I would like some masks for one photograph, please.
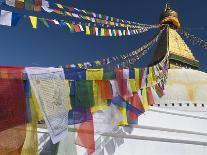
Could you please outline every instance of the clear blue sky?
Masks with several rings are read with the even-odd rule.
[[[0,65],[12,65],[35,66],[54,66],[85,61],[92,61],[99,58],[104,58],[110,56],[114,56],[123,53],[129,52],[137,48],[150,39],[157,30],[153,30],[136,36],[131,36],[115,38],[111,37],[103,37],[87,36],[83,34],[72,33],[71,34],[67,28],[54,27],[46,28],[41,24],[37,30],[32,29],[29,20],[22,19],[17,26],[12,28],[8,27],[0,26],[0,43],[1,41],[0,50]],[[160,13],[163,11],[166,1],[164,0],[126,0],[128,1],[120,0],[63,0],[61,1],[55,1],[64,4],[71,5],[78,8],[92,11],[103,14],[148,24],[154,24],[158,23]],[[173,9],[179,13],[180,20],[183,27],[207,27],[207,0],[189,1],[174,0],[169,2],[171,3]],[[201,71],[207,71],[207,51],[199,47],[193,46],[187,42],[196,57],[200,62]],[[190,32],[207,40],[207,28],[205,31],[197,30],[191,30]],[[151,50],[138,65],[142,66],[147,65],[154,50]]]

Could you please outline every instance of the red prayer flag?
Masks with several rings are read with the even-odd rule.
[[[80,27],[76,24],[74,24],[74,28],[75,32],[81,32],[81,31]]]
[[[155,101],[154,100],[154,96],[153,98],[151,87],[148,87],[147,89],[148,101],[149,105],[152,105],[150,106],[154,105]]]
[[[76,130],[77,134],[76,144],[81,146],[87,149],[87,152],[89,155],[93,153],[95,150],[94,133],[94,131],[93,120],[89,120],[87,121],[82,123],[78,126],[79,125],[74,125],[76,126]]]
[[[129,89],[128,88],[127,82],[128,82],[126,78],[125,76],[124,78],[124,69],[116,69],[115,71],[117,83],[118,83],[119,93],[120,91],[120,96],[124,98],[125,99],[129,98],[132,95]]]
[[[98,84],[98,88],[102,99],[113,99],[112,87],[111,86],[110,82],[107,80],[97,80],[96,83]]]
[[[18,125],[25,124],[26,122],[26,104],[24,92],[23,73],[23,67],[0,67],[0,131],[11,128]]]
[[[138,94],[139,93],[133,93],[133,95],[130,99],[129,101],[131,102],[131,105],[143,112],[145,111],[140,98]],[[138,118],[138,115],[137,115],[130,111],[129,114],[130,119],[134,120],[134,119]]]

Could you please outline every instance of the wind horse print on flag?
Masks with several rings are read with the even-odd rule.
[[[27,66],[26,71],[28,75],[32,90],[33,90],[41,111],[50,135],[51,139],[54,144],[60,141],[67,136],[68,122],[68,109],[67,92],[65,80],[65,76],[62,68],[44,68],[32,67],[28,67]]]

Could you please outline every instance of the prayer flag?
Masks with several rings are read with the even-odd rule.
[[[88,26],[86,26],[86,33],[85,31],[86,35],[90,35],[90,27]]]
[[[56,4],[58,8],[63,9],[64,7],[60,4],[56,3],[58,4]]]
[[[75,105],[79,107],[85,108],[89,108],[93,106],[94,104],[93,86],[93,81],[81,80],[77,81],[75,81]]]
[[[0,67],[0,102],[0,130],[1,131],[20,125],[27,123],[26,122],[26,103],[24,91],[23,74],[24,67]]]
[[[86,72],[86,80],[102,80],[103,78],[103,68],[99,69],[87,69]]]
[[[6,4],[10,6],[15,7],[15,0],[5,0]]]
[[[20,9],[24,8],[24,0],[17,0],[15,2],[15,6],[18,8],[22,8]]]
[[[67,136],[68,122],[68,108],[67,103],[68,105],[67,98],[67,93],[65,80],[65,76],[62,68],[44,68],[32,67],[28,67],[25,69],[29,79],[31,87],[33,90],[36,98],[44,119],[53,143],[55,144],[63,139]]]
[[[138,94],[139,93],[133,93],[133,95],[130,99],[131,105],[138,109],[142,112],[144,112],[145,111],[140,98]],[[130,119],[134,120],[135,119],[139,116],[138,115],[130,111],[129,112]]]
[[[46,19],[44,18],[38,18],[48,29],[50,27]]]
[[[151,106],[155,104],[154,98],[152,92],[152,88],[150,87],[148,87],[147,90],[148,97],[149,105],[151,105]]]
[[[116,81],[117,79],[120,95],[120,96],[124,98],[125,99],[126,99],[132,96],[132,94],[129,83],[129,69],[117,69],[115,70],[116,76]]]
[[[144,88],[142,89],[143,93],[142,95],[143,99],[143,106],[146,112],[147,111],[149,110],[149,105],[147,93],[147,88]]]
[[[102,97],[102,94],[105,92],[102,92],[102,90],[100,88],[98,81],[93,81],[93,88],[94,102],[95,102],[94,106],[91,107],[91,112],[96,112],[100,110],[104,110],[104,109],[108,108],[107,101],[106,99]]]
[[[37,27],[37,17],[33,16],[29,16],[30,21],[32,25],[32,28],[36,29]]]
[[[34,0],[34,11],[41,11],[42,1],[43,0]]]
[[[70,23],[66,22],[65,23],[68,27],[70,29],[70,33],[71,31],[73,34],[74,30],[74,25]]]
[[[0,25],[12,26],[16,26],[20,18],[20,14],[11,12],[9,11],[1,10],[0,19]]]

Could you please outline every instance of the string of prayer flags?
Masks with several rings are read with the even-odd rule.
[[[190,40],[188,41],[191,41],[193,45],[195,44],[200,46],[205,49],[207,49],[207,41],[204,40],[198,37],[196,37],[196,36],[189,33],[181,29],[178,31],[188,39]]]
[[[54,144],[60,141],[64,138],[65,138],[67,134],[68,124],[67,95],[67,93],[64,74],[63,69],[59,68],[48,68],[28,67],[25,69],[29,79],[31,87],[33,90],[37,99],[40,109],[43,115],[43,117],[46,123],[49,133]]]
[[[1,10],[0,19],[0,25],[11,26],[16,26],[21,16],[17,13],[9,12],[11,11]]]
[[[58,3],[54,3],[48,2],[48,8],[49,8],[54,11],[54,10],[61,9],[58,11],[63,12],[62,15],[69,15],[73,17],[81,18],[86,20],[90,20],[91,22],[95,22],[99,21],[100,24],[107,24],[115,26],[122,26],[128,27],[132,26],[136,28],[137,27],[144,27],[155,28],[159,27],[156,25],[140,24],[142,23],[133,22],[125,20],[124,20],[117,18],[107,16],[100,14],[96,14],[98,13],[91,12],[84,10],[79,9],[69,6],[63,5]],[[46,9],[45,11],[47,11]]]
[[[109,66],[109,65],[118,61],[124,61],[129,59],[134,59],[134,57],[136,57],[136,61],[146,54],[147,52],[158,40],[163,31],[162,29],[158,34],[154,36],[151,40],[139,48],[131,52],[124,54],[113,57],[106,58],[98,60],[91,62],[87,62],[75,64],[70,64],[64,65],[64,68],[87,68],[96,67],[100,67],[104,65],[105,66]],[[90,32],[87,33],[90,34]]]

